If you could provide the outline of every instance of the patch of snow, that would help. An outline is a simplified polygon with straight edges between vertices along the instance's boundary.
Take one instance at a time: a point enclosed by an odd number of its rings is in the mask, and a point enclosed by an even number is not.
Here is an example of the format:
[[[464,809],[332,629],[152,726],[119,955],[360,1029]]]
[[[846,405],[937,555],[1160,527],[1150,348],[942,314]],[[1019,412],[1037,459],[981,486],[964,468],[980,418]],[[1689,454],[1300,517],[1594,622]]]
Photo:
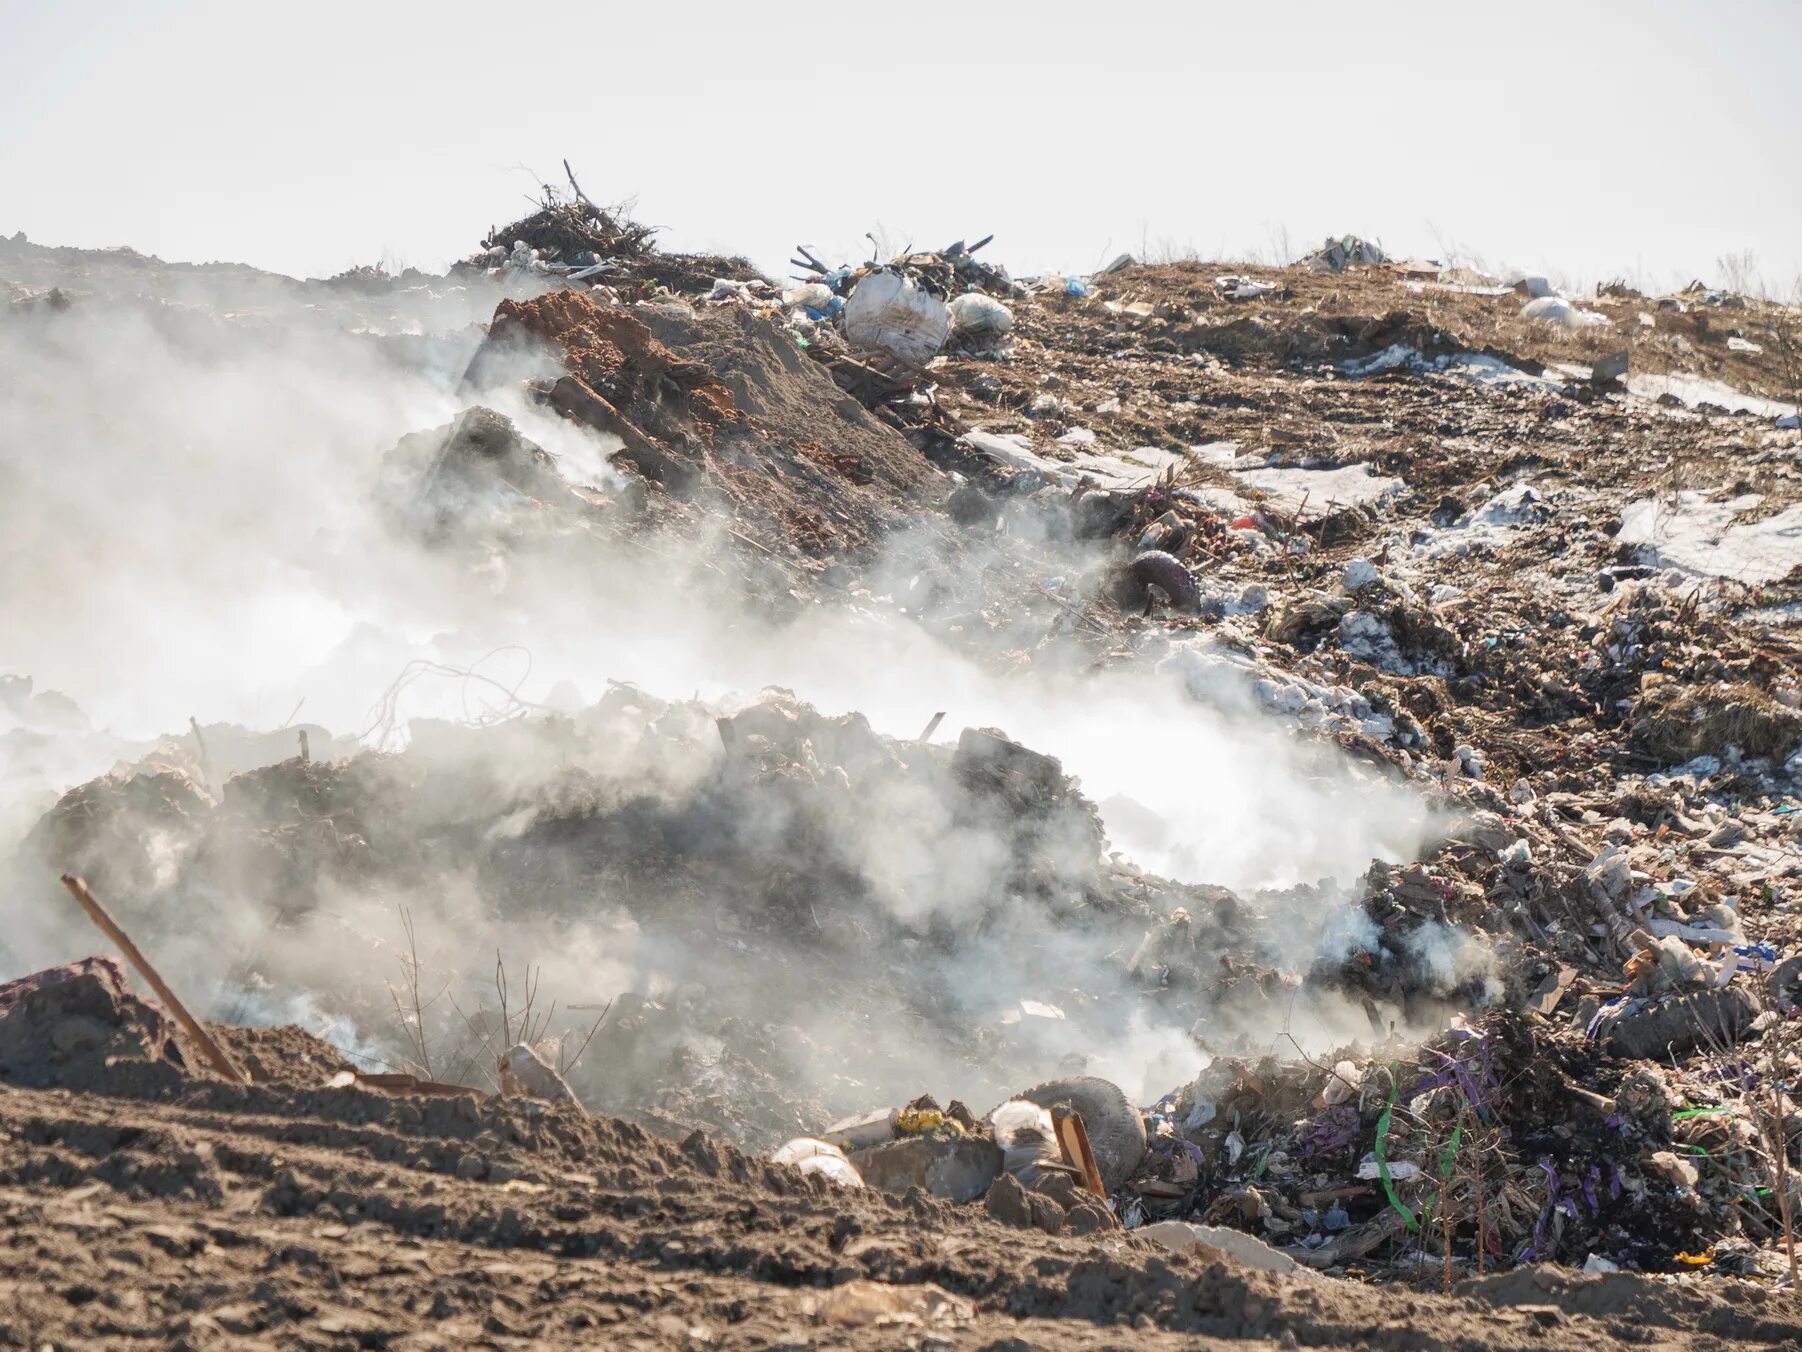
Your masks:
[[[1625,379],[1629,393],[1644,399],[1655,400],[1665,393],[1675,397],[1688,407],[1709,403],[1731,411],[1745,411],[1756,415],[1780,419],[1798,413],[1797,406],[1743,393],[1722,382],[1688,374],[1632,374]]]
[[[1417,674],[1414,666],[1402,652],[1394,634],[1378,615],[1363,610],[1352,610],[1342,618],[1338,627],[1338,637],[1341,648],[1349,655],[1369,662],[1388,674],[1401,675]]]
[[[1491,354],[1478,352],[1459,352],[1436,358],[1431,364],[1432,369],[1481,384],[1516,384],[1553,386],[1558,383],[1522,370]]]
[[[1505,285],[1481,285],[1438,282],[1408,283],[1409,290],[1417,291],[1432,290],[1487,297],[1497,297],[1509,294],[1512,288]]]
[[[1502,527],[1516,527],[1534,524],[1545,519],[1547,514],[1540,494],[1527,481],[1521,481],[1499,492],[1475,511],[1470,520],[1474,524]]]
[[[1324,515],[1331,506],[1347,507],[1368,504],[1406,491],[1406,485],[1401,479],[1372,473],[1366,464],[1354,464],[1331,469],[1259,468],[1234,471],[1234,477],[1240,485],[1266,493],[1278,509],[1287,512],[1304,512],[1310,519]]]
[[[1545,520],[1547,512],[1540,494],[1529,483],[1522,481],[1500,491],[1455,524],[1441,529],[1415,531],[1390,541],[1390,549],[1417,559],[1432,561],[1485,553],[1508,545],[1517,531]]]
[[[1526,372],[1493,355],[1481,352],[1463,351],[1445,354],[1428,361],[1414,346],[1395,344],[1378,353],[1341,363],[1339,368],[1344,374],[1356,378],[1405,367],[1417,372],[1432,372],[1450,375],[1480,384],[1535,384],[1554,386],[1558,383]],[[1588,371],[1584,367],[1580,374],[1587,379]]]
[[[1709,501],[1699,493],[1679,493],[1676,503],[1648,497],[1625,507],[1617,543],[1639,546],[1657,566],[1674,568],[1693,576],[1722,578],[1756,586],[1778,581],[1802,565],[1802,503],[1757,522],[1736,522],[1759,505],[1763,498],[1751,493],[1723,502]]]
[[[1398,343],[1366,358],[1349,360],[1341,365],[1341,370],[1352,377],[1361,377],[1404,366],[1410,366],[1419,362],[1421,355],[1417,349],[1409,345]]]
[[[993,456],[1015,470],[1038,472],[1061,484],[1073,486],[1086,476],[1105,490],[1139,488],[1171,468],[1185,466],[1191,461],[1192,453],[1144,446],[1116,454],[1082,453],[1067,462],[1040,455],[1023,434],[997,434],[978,429],[966,433],[964,440],[976,450]],[[1067,441],[1068,433],[1058,439],[1061,446],[1087,445],[1087,440]]]

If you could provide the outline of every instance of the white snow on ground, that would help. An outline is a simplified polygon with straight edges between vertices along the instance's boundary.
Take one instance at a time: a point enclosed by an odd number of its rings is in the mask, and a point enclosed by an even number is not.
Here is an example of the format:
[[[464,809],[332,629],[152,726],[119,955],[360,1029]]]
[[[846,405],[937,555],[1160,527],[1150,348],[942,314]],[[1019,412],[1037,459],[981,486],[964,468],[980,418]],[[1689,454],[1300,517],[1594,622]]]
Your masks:
[[[1715,577],[1757,586],[1778,581],[1802,565],[1802,505],[1793,506],[1773,516],[1753,522],[1735,522],[1761,504],[1762,497],[1751,493],[1723,502],[1710,501],[1699,493],[1683,492],[1675,500],[1645,498],[1624,508],[1618,543],[1643,546],[1658,564],[1703,577]]]
[[[1554,385],[1559,383],[1522,370],[1495,356],[1478,352],[1461,352],[1438,358],[1426,365],[1428,369],[1463,378],[1479,384]]]
[[[1405,368],[1416,373],[1438,373],[1451,375],[1480,384],[1516,384],[1557,386],[1560,382],[1532,374],[1488,353],[1466,351],[1447,354],[1428,361],[1414,346],[1395,344],[1371,356],[1342,363],[1339,369],[1348,376],[1363,377],[1389,370]],[[1582,370],[1582,378],[1587,378],[1587,368]]]
[[[1554,389],[1570,381],[1589,381],[1593,368],[1575,363],[1553,363],[1544,376],[1535,376],[1485,352],[1459,352],[1427,360],[1414,346],[1395,344],[1369,356],[1339,363],[1338,369],[1347,376],[1359,378],[1401,368],[1417,373],[1444,373],[1482,384],[1543,385]],[[1722,382],[1695,375],[1635,373],[1625,378],[1628,393],[1651,402],[1668,393],[1689,409],[1705,402],[1732,411],[1741,411],[1778,420],[1797,417],[1799,406],[1742,392]]]
[[[1761,416],[1776,418],[1797,413],[1798,406],[1743,393],[1722,382],[1688,374],[1631,374],[1625,379],[1630,394],[1652,401],[1667,392],[1690,407],[1705,402],[1733,411],[1745,411]]]
[[[1435,561],[1450,557],[1488,553],[1509,546],[1519,530],[1536,524],[1549,517],[1540,494],[1531,484],[1523,481],[1505,488],[1453,526],[1429,530],[1419,528],[1393,536],[1388,545],[1394,557],[1421,562]]]
[[[1036,471],[1073,486],[1085,476],[1105,490],[1141,488],[1172,467],[1181,468],[1190,462],[1192,453],[1145,446],[1120,453],[1083,452],[1066,461],[1047,457],[1034,450],[1029,439],[1019,434],[998,434],[978,430],[967,433],[964,439],[972,446],[1017,469]],[[1091,440],[1067,442],[1059,437],[1060,444],[1072,447],[1091,444]]]
[[[1367,465],[1355,464],[1331,469],[1266,468],[1234,471],[1234,478],[1240,485],[1267,493],[1274,507],[1287,512],[1299,512],[1305,502],[1309,515],[1322,515],[1332,506],[1344,507],[1367,504],[1406,491],[1403,480],[1372,473]]]

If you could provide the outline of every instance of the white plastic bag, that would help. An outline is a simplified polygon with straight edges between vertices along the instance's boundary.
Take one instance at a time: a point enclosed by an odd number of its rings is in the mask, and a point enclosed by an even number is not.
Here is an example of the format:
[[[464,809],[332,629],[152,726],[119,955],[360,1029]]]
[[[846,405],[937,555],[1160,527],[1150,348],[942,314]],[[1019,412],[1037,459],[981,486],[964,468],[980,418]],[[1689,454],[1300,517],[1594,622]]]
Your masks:
[[[1598,312],[1585,310],[1572,306],[1565,298],[1553,295],[1526,302],[1521,311],[1522,318],[1553,323],[1572,329],[1605,326],[1611,322],[1606,316]]]
[[[865,1186],[860,1173],[836,1145],[814,1138],[798,1138],[788,1141],[772,1155],[772,1163],[790,1165],[805,1173],[818,1173],[839,1186],[859,1188]]]
[[[1062,1156],[1050,1112],[1029,1100],[1015,1099],[1004,1103],[994,1110],[989,1119],[996,1142],[1004,1152],[1004,1168],[1030,1190],[1043,1180],[1045,1174],[1039,1167],[1043,1162],[1060,1163]]]
[[[831,288],[823,283],[814,282],[803,284],[783,291],[781,297],[783,305],[790,308],[803,306],[817,310],[824,310],[832,300],[834,294]]]
[[[999,342],[1011,332],[1014,320],[1013,314],[1005,304],[981,292],[969,292],[955,298],[948,307],[951,335],[961,342],[975,346],[988,346]]]
[[[844,312],[844,336],[853,347],[887,354],[913,367],[923,368],[940,352],[949,333],[950,321],[947,306],[896,272],[876,272],[863,277],[847,301]]]

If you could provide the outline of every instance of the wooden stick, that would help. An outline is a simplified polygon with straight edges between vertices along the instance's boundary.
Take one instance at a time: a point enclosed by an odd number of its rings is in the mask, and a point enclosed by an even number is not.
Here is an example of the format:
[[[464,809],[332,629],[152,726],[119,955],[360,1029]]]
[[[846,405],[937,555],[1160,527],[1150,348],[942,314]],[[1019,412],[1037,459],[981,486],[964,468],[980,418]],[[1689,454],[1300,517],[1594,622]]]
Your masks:
[[[213,779],[207,748],[197,719],[191,715],[190,724],[196,743],[200,768],[204,787],[211,788]]]
[[[599,212],[600,208],[583,192],[576,180],[568,160],[564,158],[563,163],[569,181],[577,199]]]
[[[934,714],[917,740],[923,742],[929,741],[945,717],[945,711],[939,711]]]
[[[1784,1111],[1783,1094],[1774,1078],[1771,1082],[1771,1091],[1775,1137],[1779,1206],[1792,1290],[1795,1289],[1798,1273],[1798,1261],[1793,1222],[1788,1173],[1788,1139],[1786,1115]]]
[[[238,1084],[248,1085],[248,1079],[219,1044],[190,1013],[142,953],[89,890],[84,879],[65,873],[60,880],[100,930],[114,943],[154,990],[166,1007],[219,1073]]]

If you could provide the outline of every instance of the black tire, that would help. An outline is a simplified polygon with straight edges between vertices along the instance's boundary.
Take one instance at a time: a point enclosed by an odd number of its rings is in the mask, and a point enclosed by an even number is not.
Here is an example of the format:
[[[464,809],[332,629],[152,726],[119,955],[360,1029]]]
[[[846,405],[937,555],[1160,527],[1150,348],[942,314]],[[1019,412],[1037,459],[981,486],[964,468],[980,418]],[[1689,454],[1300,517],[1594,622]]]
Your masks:
[[[1760,1010],[1756,997],[1741,985],[1669,996],[1653,1005],[1610,1019],[1597,1028],[1597,1037],[1616,1058],[1664,1060],[1670,1054],[1680,1055],[1711,1044],[1736,1045]]]
[[[1146,1153],[1146,1138],[1142,1116],[1117,1085],[1102,1078],[1083,1076],[1048,1081],[1016,1095],[1049,1110],[1063,1105],[1080,1114],[1105,1188],[1111,1193],[1131,1177]]]
[[[1779,1012],[1786,1014],[1791,1009],[1802,1005],[1802,954],[1785,960],[1777,965],[1770,975],[1770,988]]]

